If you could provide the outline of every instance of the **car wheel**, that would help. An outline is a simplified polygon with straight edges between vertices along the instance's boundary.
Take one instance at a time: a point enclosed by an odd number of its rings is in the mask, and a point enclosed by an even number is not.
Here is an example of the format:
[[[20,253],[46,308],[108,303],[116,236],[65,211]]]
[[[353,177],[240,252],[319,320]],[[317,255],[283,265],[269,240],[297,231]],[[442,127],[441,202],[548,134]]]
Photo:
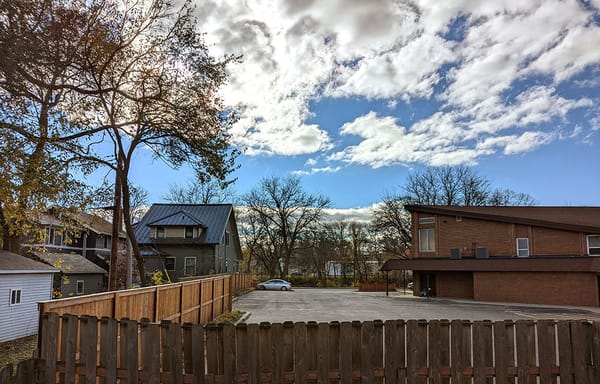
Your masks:
[[[266,290],[266,287],[262,285],[258,287],[260,288],[258,289],[262,290]]]
[[[281,291],[287,291],[287,287],[283,286],[282,288],[281,286]]]

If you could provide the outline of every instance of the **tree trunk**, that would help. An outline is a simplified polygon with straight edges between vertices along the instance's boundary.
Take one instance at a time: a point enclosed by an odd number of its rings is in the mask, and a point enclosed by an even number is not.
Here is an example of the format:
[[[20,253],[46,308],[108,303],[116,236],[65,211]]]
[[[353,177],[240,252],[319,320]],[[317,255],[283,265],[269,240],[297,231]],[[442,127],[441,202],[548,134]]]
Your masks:
[[[133,254],[135,258],[142,286],[148,285],[147,277],[146,277],[144,265],[144,260],[142,259],[138,243],[133,229],[131,217],[130,194],[129,186],[128,182],[122,182],[123,202],[123,210],[125,226],[128,237],[132,248]]]
[[[119,239],[121,224],[121,179],[118,168],[115,172],[115,192],[114,198],[112,232],[111,250],[109,266],[109,291],[113,291],[117,289],[117,271],[118,251]]]

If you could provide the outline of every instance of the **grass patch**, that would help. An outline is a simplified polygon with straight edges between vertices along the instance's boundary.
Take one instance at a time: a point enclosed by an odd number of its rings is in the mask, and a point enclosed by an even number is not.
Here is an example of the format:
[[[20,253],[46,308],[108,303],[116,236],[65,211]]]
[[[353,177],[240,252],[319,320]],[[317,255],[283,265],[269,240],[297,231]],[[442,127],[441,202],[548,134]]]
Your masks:
[[[20,362],[28,359],[32,357],[34,351],[37,347],[37,335],[35,335],[26,337],[1,343],[0,344],[0,368],[12,363],[14,367]]]
[[[246,313],[239,310],[233,310],[233,311],[219,315],[210,323],[222,325],[223,324],[234,324]]]

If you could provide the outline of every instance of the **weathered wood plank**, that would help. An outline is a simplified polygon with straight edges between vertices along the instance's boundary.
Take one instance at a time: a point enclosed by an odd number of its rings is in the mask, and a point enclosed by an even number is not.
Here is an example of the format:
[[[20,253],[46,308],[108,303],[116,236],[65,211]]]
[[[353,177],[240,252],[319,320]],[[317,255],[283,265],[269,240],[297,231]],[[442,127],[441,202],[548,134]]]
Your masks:
[[[361,346],[361,383],[370,384],[374,383],[373,369],[376,368],[372,366],[371,352],[373,352],[374,339],[375,339],[373,322],[369,321],[365,321],[362,325]]]
[[[509,367],[513,368],[515,366],[514,361],[514,323],[509,320],[505,321],[496,321],[494,324],[494,337],[495,343],[494,347],[495,353],[495,367],[496,381],[503,384],[507,383],[514,384],[515,380],[514,376],[507,375]]]
[[[352,324],[349,322],[342,322],[340,325],[340,380],[341,384],[352,384],[352,347],[353,343],[352,336],[353,335],[352,328]]]
[[[223,347],[223,363],[224,371],[223,369],[224,379],[226,384],[232,384],[235,382],[236,370],[236,358],[235,335],[235,327],[231,324],[225,324],[223,327],[223,337],[222,341]]]
[[[42,329],[40,352],[40,356],[45,362],[45,383],[56,383],[56,369],[57,357],[58,339],[59,317],[57,313],[44,313],[41,318],[42,322],[41,330]]]
[[[450,325],[451,329],[451,367],[452,383],[455,384],[471,383],[470,377],[466,377],[464,374],[465,369],[470,366],[471,358],[470,348],[471,344],[471,322],[460,320],[453,320]]]
[[[536,384],[537,380],[536,375],[532,374],[531,370],[536,367],[535,323],[533,321],[525,320],[518,320],[516,323],[516,338],[517,360],[517,377],[519,383],[523,383]]]
[[[476,321],[473,325],[473,361],[474,381],[478,383],[485,383],[492,384],[493,378],[487,378],[487,370],[493,366],[493,335],[492,323],[488,321]]]
[[[98,322],[96,317],[83,316],[80,321],[81,325],[80,350],[80,361],[83,365],[84,374],[80,378],[79,383],[92,384],[96,384],[96,375],[98,348]]]
[[[574,363],[573,360],[572,347],[570,323],[567,321],[558,321],[557,326],[559,352],[560,382],[562,384],[573,384],[573,368]]]
[[[306,383],[306,366],[307,362],[306,353],[306,348],[307,328],[305,322],[298,322],[294,324],[294,340],[295,362],[295,383],[300,384]]]
[[[76,364],[77,346],[78,318],[76,315],[62,315],[61,336],[61,354],[60,359],[64,364],[64,373],[59,374],[59,382],[64,383],[75,383],[75,372]]]
[[[329,333],[330,325],[327,323],[319,323],[317,329],[317,362],[318,382],[323,383],[328,383],[329,373]]]
[[[552,372],[556,365],[556,341],[555,322],[551,320],[539,320],[537,323],[538,357],[539,363],[539,372],[540,384],[555,384],[556,380],[553,376]]]
[[[142,367],[142,371],[148,375],[148,384],[160,384],[160,370],[161,364],[160,343],[159,343],[161,330],[158,324],[149,322],[149,319],[144,319],[140,325],[141,351],[140,351]]]

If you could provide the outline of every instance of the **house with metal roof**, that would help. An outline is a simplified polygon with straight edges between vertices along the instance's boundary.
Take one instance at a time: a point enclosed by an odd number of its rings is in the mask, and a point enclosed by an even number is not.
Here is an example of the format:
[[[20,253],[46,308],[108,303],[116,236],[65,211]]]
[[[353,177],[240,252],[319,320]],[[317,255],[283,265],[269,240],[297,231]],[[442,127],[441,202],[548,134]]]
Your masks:
[[[53,275],[59,272],[56,268],[20,255],[0,250],[0,342],[7,341],[35,334],[38,330],[38,302],[52,299]]]
[[[135,235],[143,257],[146,271],[150,273],[157,271],[164,271],[171,281],[179,281],[181,278],[216,273],[237,272],[239,268],[239,261],[241,257],[241,249],[233,205],[228,204],[153,204],[135,227]]]
[[[490,301],[589,306],[600,306],[600,207],[471,207],[406,205],[406,209],[411,213],[412,225],[412,246],[410,258],[388,260],[381,270],[413,270],[414,294]]]

